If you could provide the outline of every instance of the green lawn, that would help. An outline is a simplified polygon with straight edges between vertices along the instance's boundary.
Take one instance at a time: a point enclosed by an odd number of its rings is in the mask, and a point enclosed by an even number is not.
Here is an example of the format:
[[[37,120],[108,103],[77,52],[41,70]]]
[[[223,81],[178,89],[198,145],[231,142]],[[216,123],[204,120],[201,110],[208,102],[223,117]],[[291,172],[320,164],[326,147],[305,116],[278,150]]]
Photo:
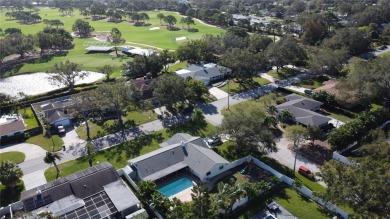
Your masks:
[[[325,109],[321,108],[323,109],[320,110],[324,112],[333,118],[341,121],[346,123],[347,122],[352,121],[354,118],[351,117],[346,115],[340,111],[335,110]]]
[[[272,70],[267,73],[268,74],[277,79],[284,79],[292,77],[297,75],[298,74],[300,73],[296,71],[296,70],[288,68],[280,68],[278,72],[275,71],[277,70]]]
[[[325,81],[329,80],[329,78],[325,76],[317,76],[317,77],[300,81],[297,85],[308,89],[315,89],[322,86]]]
[[[318,205],[310,200],[305,198],[300,195],[294,190],[291,188],[287,188],[276,194],[273,200],[279,204],[284,208],[291,213],[296,217],[302,219],[310,219],[314,218],[318,219],[325,218],[331,218],[330,216],[326,216],[323,212],[318,206]]]
[[[243,92],[247,90],[253,89],[257,87],[265,85],[271,82],[261,77],[254,77],[253,79],[253,83],[247,85],[245,84],[241,84],[237,82],[235,81],[237,80],[230,80],[229,84],[227,84],[220,88],[222,90],[229,93],[234,93],[232,94]]]
[[[127,160],[145,154],[160,148],[159,143],[165,141],[176,133],[185,132],[197,136],[205,136],[216,130],[215,127],[207,123],[205,127],[195,130],[191,123],[186,123],[189,125],[182,125],[165,129],[143,136],[137,138],[128,142],[121,144],[109,149],[101,151],[95,153],[94,158],[94,165],[103,162],[108,161],[117,169],[121,168],[128,164]],[[61,176],[65,176],[87,168],[89,167],[87,156],[60,164],[59,167],[61,171]],[[54,167],[51,167],[45,170],[45,176],[48,182],[54,180],[56,176],[56,171]],[[189,130],[191,126],[192,130]]]
[[[26,128],[29,129],[38,127],[38,122],[33,113],[31,107],[27,107],[23,109],[19,109],[18,112],[20,114],[23,116],[24,122],[27,126]]]
[[[295,174],[295,175],[302,183],[304,186],[315,192],[325,193],[326,192],[326,188],[320,184],[316,182],[312,181],[298,173],[297,171]]]
[[[150,11],[146,13],[150,16],[150,26],[135,27],[127,21],[117,23],[107,22],[106,20],[88,21],[94,28],[96,33],[106,31],[110,31],[114,26],[122,32],[122,36],[126,41],[148,45],[144,45],[128,44],[140,47],[149,47],[149,45],[164,49],[174,49],[187,40],[181,41],[176,41],[176,37],[187,37],[188,40],[201,38],[204,34],[220,34],[226,31],[222,29],[208,26],[196,21],[192,28],[197,28],[199,32],[189,32],[186,30],[170,31],[161,25],[157,15],[159,13],[166,15],[174,15],[179,22],[182,17],[174,12],[160,11]],[[69,51],[67,55],[63,56],[51,57],[47,59],[41,59],[29,64],[23,64],[12,71],[4,72],[3,75],[8,76],[14,74],[36,72],[44,72],[50,69],[55,63],[69,59],[69,60],[83,65],[81,69],[96,71],[98,67],[108,64],[120,66],[132,58],[123,59],[111,57],[106,54],[85,54],[86,42],[95,42],[94,38],[84,39],[75,38],[74,42],[75,48]],[[64,29],[70,31],[75,20],[84,18],[79,14],[79,11],[75,11],[73,17],[66,17],[62,16],[58,9],[53,9],[40,7],[39,15],[44,19],[60,19],[64,24]],[[34,34],[42,30],[45,26],[44,22],[31,25],[20,24],[15,20],[9,20],[5,15],[0,17],[1,28],[4,30],[10,27],[19,27],[24,34]],[[152,27],[160,27],[160,30],[148,30]],[[175,27],[182,27],[178,22]]]
[[[167,71],[169,72],[173,72],[184,68],[187,67],[188,63],[189,62],[183,61],[185,62],[180,62],[172,65],[168,67]]]
[[[91,139],[99,138],[100,137],[113,133],[120,131],[120,130],[115,119],[110,119],[100,123],[95,123],[89,120],[90,134]],[[136,126],[134,125],[139,125],[147,123],[153,121],[157,119],[157,115],[151,110],[145,112],[133,111],[127,113],[126,117],[124,117],[125,128],[130,128]],[[85,140],[87,139],[86,128],[85,124],[84,124],[75,129],[80,138]]]
[[[3,161],[9,161],[17,164],[22,163],[25,159],[25,154],[21,152],[11,151],[13,152],[8,152],[0,153],[0,164]]]
[[[58,151],[62,149],[62,145],[64,144],[63,140],[57,135],[52,135],[52,138],[47,138],[49,137],[44,136],[44,134],[39,134],[41,135],[34,136],[27,139],[26,142],[29,143],[37,145],[41,147],[45,150],[48,151],[52,151],[53,149],[53,141],[55,146],[54,148],[54,151]]]

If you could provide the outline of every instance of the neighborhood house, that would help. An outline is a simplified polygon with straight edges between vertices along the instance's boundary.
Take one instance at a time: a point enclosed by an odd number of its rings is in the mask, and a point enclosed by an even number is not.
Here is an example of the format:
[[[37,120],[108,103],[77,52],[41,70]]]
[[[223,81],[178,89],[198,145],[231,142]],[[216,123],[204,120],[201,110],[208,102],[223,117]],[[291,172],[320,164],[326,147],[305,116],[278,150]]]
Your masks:
[[[129,160],[130,166],[136,174],[135,180],[150,180],[154,181],[162,178],[183,169],[187,169],[201,181],[207,181],[213,177],[225,171],[225,167],[230,163],[225,159],[209,148],[201,137],[194,137],[188,134],[179,133],[175,135],[170,139],[160,145],[162,148],[136,158]]]
[[[37,215],[43,212],[51,212],[54,217],[59,217],[65,219],[98,218],[148,218],[146,211],[140,207],[140,201],[118,175],[114,167],[108,161],[68,176],[40,186],[36,188],[21,193],[21,202],[18,209],[13,210],[22,212],[31,212],[31,214],[24,215],[23,218],[36,218]]]
[[[213,63],[209,63],[207,64],[193,64],[183,69],[176,71],[176,75],[185,79],[189,77],[190,77],[196,80],[202,81],[207,85],[216,81],[224,79],[231,71],[231,70],[225,67]]]
[[[294,94],[289,95],[285,96],[286,102],[276,106],[279,116],[283,111],[287,111],[291,113],[293,117],[296,122],[305,126],[317,126],[322,127],[328,124],[331,119],[314,111],[318,111],[323,103],[312,99],[306,98],[300,95]]]
[[[5,140],[3,139],[15,137],[23,134],[26,130],[26,126],[25,124],[22,116],[14,114],[15,115],[5,115],[0,118],[0,140]]]

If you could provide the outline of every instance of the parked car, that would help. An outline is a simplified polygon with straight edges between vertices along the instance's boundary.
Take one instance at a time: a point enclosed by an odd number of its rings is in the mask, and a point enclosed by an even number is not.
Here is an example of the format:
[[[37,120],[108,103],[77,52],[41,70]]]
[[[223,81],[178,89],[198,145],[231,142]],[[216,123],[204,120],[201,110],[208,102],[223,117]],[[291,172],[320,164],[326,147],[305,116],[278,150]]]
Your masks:
[[[388,48],[386,47],[388,46],[384,45],[380,47],[379,46],[379,50],[384,50]]]
[[[221,145],[223,143],[220,137],[215,135],[216,136],[211,136],[205,139],[205,142],[210,146],[214,146]]]
[[[57,129],[58,129],[58,133],[61,134],[65,134],[66,131],[65,130],[64,126],[58,126]]]
[[[307,89],[305,89],[304,92],[305,94],[312,95],[313,94],[313,90]]]
[[[298,174],[299,173],[309,179],[313,181],[315,181],[315,178],[313,173],[307,168],[303,166],[300,166],[298,170]]]

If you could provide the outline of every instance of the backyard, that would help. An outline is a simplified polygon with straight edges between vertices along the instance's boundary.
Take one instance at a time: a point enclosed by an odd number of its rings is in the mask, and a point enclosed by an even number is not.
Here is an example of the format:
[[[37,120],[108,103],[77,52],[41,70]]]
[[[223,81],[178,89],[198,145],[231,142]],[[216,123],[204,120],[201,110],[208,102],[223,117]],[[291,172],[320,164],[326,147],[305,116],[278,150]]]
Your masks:
[[[27,108],[20,109],[19,108],[18,113],[22,115],[23,117],[24,122],[26,125],[27,126],[26,129],[30,129],[38,127],[38,122],[32,111],[32,108],[30,107],[25,107]]]
[[[220,34],[225,31],[222,29],[205,25],[195,20],[194,28],[198,29],[198,32],[189,32],[186,30],[170,31],[160,24],[157,14],[162,13],[165,15],[174,15],[179,22],[181,16],[173,12],[161,11],[150,11],[146,13],[150,16],[149,26],[145,26],[137,27],[127,21],[123,21],[114,25],[106,20],[88,21],[95,30],[95,33],[110,31],[113,27],[117,27],[122,33],[122,37],[126,40],[128,45],[143,47],[156,47],[164,49],[176,49],[182,43],[188,40],[200,38],[205,34]],[[120,58],[112,57],[106,54],[85,54],[85,49],[89,43],[98,42],[92,38],[86,39],[74,38],[75,48],[64,54],[51,57],[43,57],[28,63],[19,65],[11,71],[4,72],[2,76],[9,76],[13,74],[36,72],[45,72],[51,68],[55,63],[66,60],[80,64],[82,64],[82,69],[85,70],[97,71],[98,67],[108,64],[120,66],[132,58]],[[84,19],[77,11],[73,16],[62,16],[58,9],[53,9],[40,7],[39,15],[44,19],[56,19],[60,18],[64,25],[64,29],[70,31],[74,22],[78,19]],[[24,34],[34,34],[42,30],[46,26],[43,22],[32,25],[22,25],[16,20],[10,20],[5,16],[0,16],[0,21],[3,30],[13,26],[22,29]],[[180,41],[176,41],[176,37],[186,37],[187,40]],[[160,27],[160,29],[154,30],[148,30],[152,27]],[[182,25],[176,24],[177,28]]]

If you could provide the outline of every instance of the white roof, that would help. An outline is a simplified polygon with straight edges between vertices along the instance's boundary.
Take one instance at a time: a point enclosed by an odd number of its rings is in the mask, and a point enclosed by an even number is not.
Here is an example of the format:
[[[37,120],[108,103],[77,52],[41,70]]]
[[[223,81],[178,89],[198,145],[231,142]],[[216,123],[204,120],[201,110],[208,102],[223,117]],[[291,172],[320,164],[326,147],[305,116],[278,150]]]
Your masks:
[[[180,74],[178,75],[189,73],[192,71],[186,69],[182,69],[177,71],[176,70],[176,74]]]

